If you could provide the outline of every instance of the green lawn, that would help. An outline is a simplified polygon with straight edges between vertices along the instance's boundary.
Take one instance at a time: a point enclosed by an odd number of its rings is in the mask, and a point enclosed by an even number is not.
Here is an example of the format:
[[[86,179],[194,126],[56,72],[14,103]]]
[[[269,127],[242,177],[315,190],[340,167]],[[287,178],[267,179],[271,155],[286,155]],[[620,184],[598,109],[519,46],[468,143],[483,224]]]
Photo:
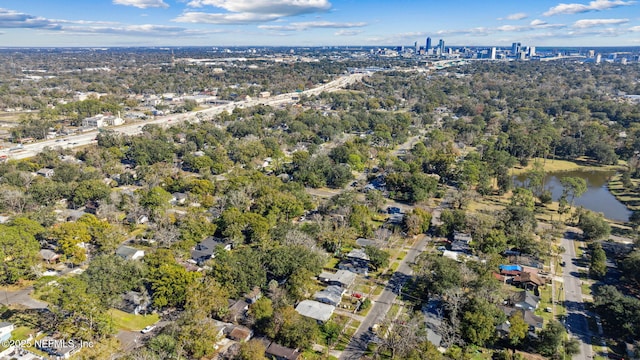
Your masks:
[[[113,320],[115,327],[119,329],[133,331],[142,330],[147,326],[155,324],[159,321],[159,314],[137,315],[129,314],[119,310],[115,309],[110,309],[109,312]]]
[[[12,339],[17,340],[27,340],[30,334],[34,334],[37,332],[32,329],[28,327],[24,326],[20,326],[20,327],[15,328],[12,333]]]
[[[331,257],[324,266],[325,269],[335,269],[340,261],[341,260],[335,257]]]

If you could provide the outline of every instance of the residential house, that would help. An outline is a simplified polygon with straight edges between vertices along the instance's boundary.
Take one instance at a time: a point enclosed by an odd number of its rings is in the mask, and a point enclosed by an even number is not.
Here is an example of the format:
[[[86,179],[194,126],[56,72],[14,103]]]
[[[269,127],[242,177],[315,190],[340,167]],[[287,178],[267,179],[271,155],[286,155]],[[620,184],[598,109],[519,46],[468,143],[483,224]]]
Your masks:
[[[259,286],[255,286],[249,293],[245,294],[245,298],[248,303],[251,304],[255,303],[256,301],[262,297],[262,293],[260,288]]]
[[[463,233],[459,232],[454,232],[454,236],[451,245],[451,250],[457,252],[471,253],[471,249],[470,245],[472,241],[472,238],[470,234]]]
[[[46,168],[41,168],[43,169],[39,169],[36,173],[37,175],[42,176],[46,178],[50,178],[54,176],[55,171],[54,169]]]
[[[539,304],[540,298],[529,291],[523,289],[523,291],[516,293],[511,300],[511,303],[517,308],[534,311],[533,310],[537,309]]]
[[[321,323],[324,323],[330,319],[332,315],[335,310],[335,306],[322,303],[317,301],[309,300],[304,300],[297,305],[295,309],[300,315],[311,318]]]
[[[39,340],[36,344],[38,349],[48,354],[54,358],[61,359],[67,359],[76,353],[81,350],[78,342],[73,343],[59,339],[55,339],[51,337],[46,337]]]
[[[12,331],[15,329],[14,324],[7,322],[0,322],[0,341],[6,341],[10,339],[12,335]]]
[[[353,272],[345,270],[339,270],[335,273],[323,272],[318,276],[318,279],[331,285],[335,285],[340,286],[344,288],[348,288],[352,285],[356,278],[356,274]]]
[[[537,274],[529,272],[523,272],[516,276],[512,280],[512,284],[516,286],[520,287],[526,290],[535,291],[540,287],[545,285],[545,281],[540,278]]]
[[[176,205],[184,205],[188,197],[189,196],[185,193],[180,192],[176,192],[172,194],[172,199],[170,200],[171,204]]]
[[[144,257],[145,253],[144,250],[137,249],[133,247],[124,245],[122,245],[116,249],[116,255],[117,255],[126,260],[137,260],[143,257]]]
[[[138,315],[142,313],[146,314],[148,311],[151,304],[149,297],[139,292],[133,291],[129,291],[123,295],[122,300],[118,308],[123,311],[131,314]]]
[[[345,293],[345,289],[339,286],[331,285],[323,290],[319,291],[314,294],[314,299],[320,302],[331,305],[336,306],[341,302],[343,294]]]
[[[425,321],[425,327],[427,335],[427,340],[437,347],[441,347],[442,337],[440,330],[441,326],[443,317],[441,307],[442,305],[440,300],[431,300],[423,306],[422,311]]]
[[[352,261],[353,260],[344,260],[338,264],[338,268],[341,270],[347,271],[351,272],[355,274],[360,274],[366,276],[368,275],[368,265],[362,265],[361,263]]]
[[[542,329],[544,320],[542,317],[535,315],[533,311],[519,308],[515,308],[506,306],[500,306],[500,308],[506,316],[508,318],[518,312],[522,315],[524,321],[529,327],[529,331],[533,332],[537,329]],[[497,329],[500,334],[504,335],[508,335],[510,328],[508,321],[505,327],[505,324],[501,324]]]
[[[356,241],[356,245],[357,245],[363,248],[367,246],[380,247],[380,245],[378,241],[370,239],[362,238],[358,238]]]
[[[249,341],[253,335],[253,331],[247,327],[241,326],[237,325],[239,326],[236,326],[230,327],[229,331],[227,335],[228,338],[235,341],[244,342]]]
[[[301,353],[297,349],[293,349],[282,346],[274,342],[270,343],[265,351],[265,355],[268,359],[279,360],[297,360],[301,357]]]
[[[220,238],[216,238],[211,236],[212,237],[208,237],[198,244],[196,246],[191,252],[191,259],[195,261],[196,263],[201,264],[215,257],[215,251],[217,247],[221,247],[225,250],[230,251],[232,246],[230,242]]]
[[[225,316],[225,321],[229,321],[233,323],[239,323],[244,319],[249,308],[249,303],[244,299],[240,299],[238,300],[229,300],[230,305],[227,312]]]

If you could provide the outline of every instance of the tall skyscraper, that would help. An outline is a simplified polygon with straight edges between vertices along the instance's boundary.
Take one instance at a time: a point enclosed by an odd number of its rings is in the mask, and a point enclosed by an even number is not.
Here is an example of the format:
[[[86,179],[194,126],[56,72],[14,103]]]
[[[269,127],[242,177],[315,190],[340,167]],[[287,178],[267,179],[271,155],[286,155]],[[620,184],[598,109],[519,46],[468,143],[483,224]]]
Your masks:
[[[521,47],[521,43],[517,42],[513,42],[515,43],[512,43],[512,47],[511,51],[512,55],[517,56],[517,55],[519,52]]]
[[[496,47],[492,47],[490,53],[490,59],[492,60],[496,60]]]
[[[426,38],[426,43],[425,50],[428,54],[430,50],[432,45],[431,38],[429,37]]]
[[[441,55],[445,53],[445,44],[443,39],[440,39],[438,45],[439,52]]]
[[[414,48],[416,53],[419,53],[419,49],[420,51],[419,46],[417,41],[415,42],[414,43]]]
[[[529,57],[537,56],[536,55],[536,47],[534,46],[530,46],[529,49],[529,55],[528,53]]]

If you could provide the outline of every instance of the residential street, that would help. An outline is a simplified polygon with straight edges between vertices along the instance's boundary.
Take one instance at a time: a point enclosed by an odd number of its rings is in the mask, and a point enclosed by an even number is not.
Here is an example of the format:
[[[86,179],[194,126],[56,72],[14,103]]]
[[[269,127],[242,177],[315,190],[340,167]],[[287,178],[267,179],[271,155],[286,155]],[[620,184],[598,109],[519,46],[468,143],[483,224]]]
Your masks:
[[[19,290],[8,290],[4,289],[0,290],[0,304],[5,305],[20,305],[26,308],[31,309],[43,309],[47,308],[48,304],[34,299],[29,295],[33,291],[33,287],[29,287]]]
[[[398,294],[398,290],[409,278],[412,273],[410,265],[414,262],[416,258],[424,249],[429,239],[426,235],[421,235],[419,239],[400,263],[398,269],[393,275],[378,298],[374,300],[372,307],[340,357],[340,359],[359,359],[363,356],[368,344],[374,335],[369,329],[374,324],[382,321],[390,309]]]
[[[565,296],[565,306],[567,310],[567,317],[565,322],[565,326],[570,336],[578,339],[581,343],[581,353],[572,358],[581,360],[592,359],[591,339],[592,335],[588,327],[587,316],[582,298],[581,281],[576,263],[577,258],[573,240],[577,234],[569,230],[564,235],[560,244],[566,249],[562,256],[562,260],[565,264],[563,271],[563,288]]]

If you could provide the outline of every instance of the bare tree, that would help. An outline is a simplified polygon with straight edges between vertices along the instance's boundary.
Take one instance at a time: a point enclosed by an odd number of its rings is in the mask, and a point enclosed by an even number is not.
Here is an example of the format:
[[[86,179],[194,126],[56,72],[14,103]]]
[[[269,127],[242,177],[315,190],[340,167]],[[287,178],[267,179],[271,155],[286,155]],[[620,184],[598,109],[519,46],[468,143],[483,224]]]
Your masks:
[[[4,206],[17,213],[21,213],[24,212],[28,204],[28,198],[22,191],[15,189],[9,189],[11,190],[6,190],[1,193],[1,199]]]
[[[426,334],[422,329],[422,325],[424,321],[422,314],[417,313],[405,320],[397,320],[383,325],[382,328],[386,330],[386,336],[384,336],[380,345],[384,349],[391,351],[391,358],[406,358],[406,356],[422,342],[426,340]]]
[[[316,241],[307,234],[297,229],[294,229],[287,232],[283,241],[283,246],[303,246],[307,248],[314,249],[316,246]]]

